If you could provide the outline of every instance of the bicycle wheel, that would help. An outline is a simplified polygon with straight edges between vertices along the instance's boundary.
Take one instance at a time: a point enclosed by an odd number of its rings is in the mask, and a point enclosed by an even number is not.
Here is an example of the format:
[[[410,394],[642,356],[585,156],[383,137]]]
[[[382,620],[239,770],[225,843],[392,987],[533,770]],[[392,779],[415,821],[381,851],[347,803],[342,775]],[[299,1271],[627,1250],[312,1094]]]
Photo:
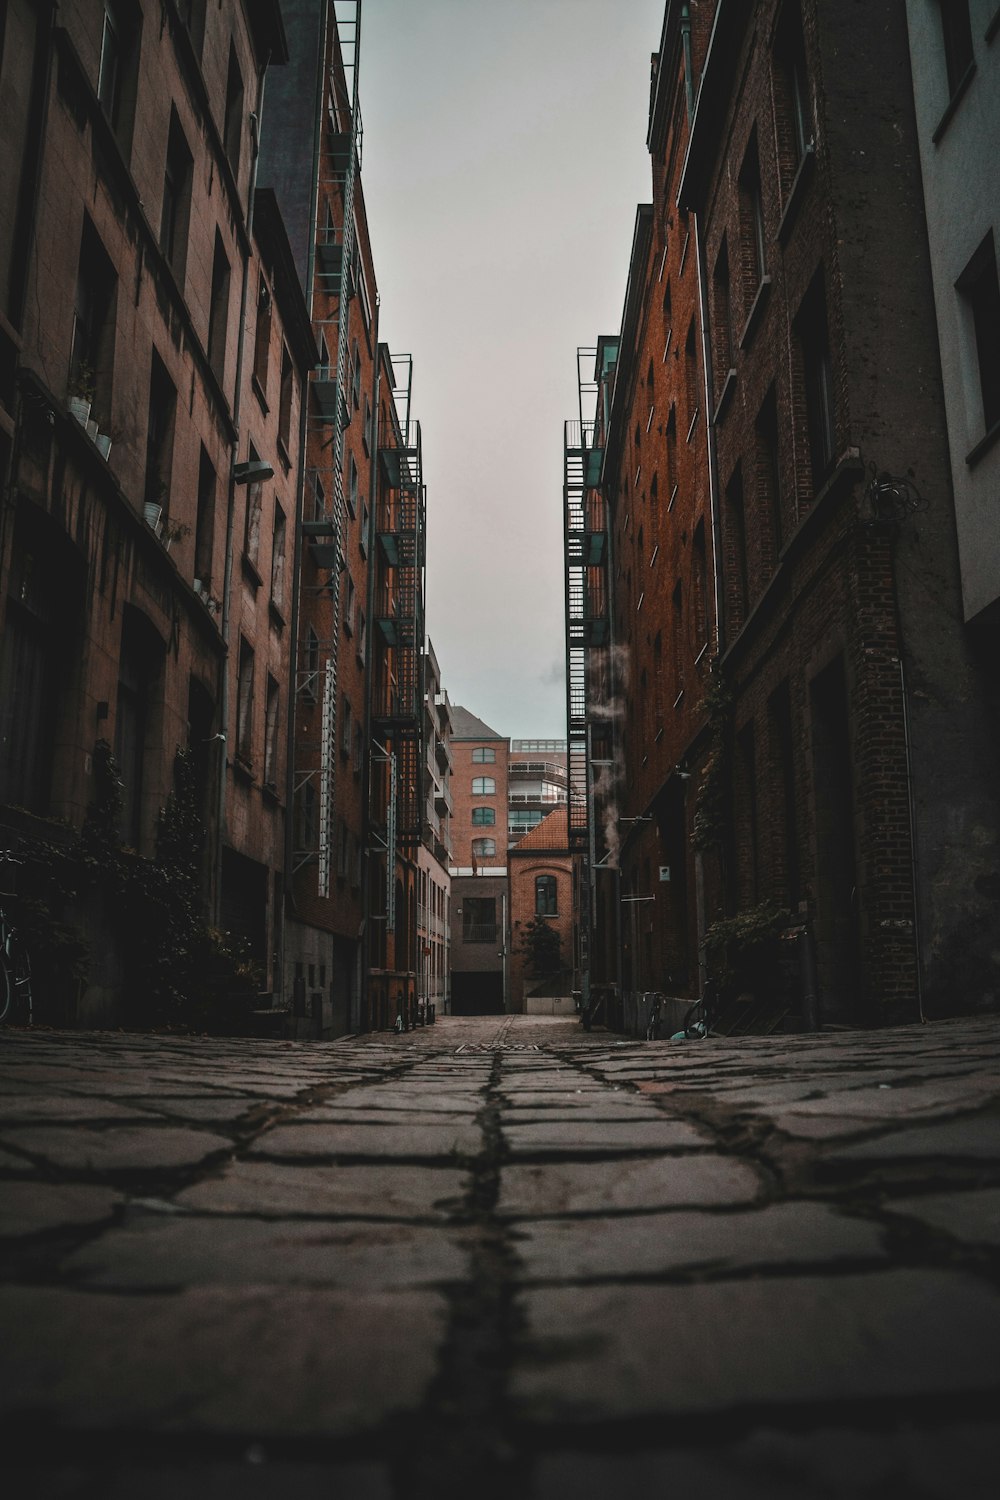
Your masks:
[[[32,1020],[32,994],[30,961],[27,952],[17,934],[6,928],[0,953],[0,964],[3,972],[0,978],[0,1021],[10,1024],[30,1024]]]

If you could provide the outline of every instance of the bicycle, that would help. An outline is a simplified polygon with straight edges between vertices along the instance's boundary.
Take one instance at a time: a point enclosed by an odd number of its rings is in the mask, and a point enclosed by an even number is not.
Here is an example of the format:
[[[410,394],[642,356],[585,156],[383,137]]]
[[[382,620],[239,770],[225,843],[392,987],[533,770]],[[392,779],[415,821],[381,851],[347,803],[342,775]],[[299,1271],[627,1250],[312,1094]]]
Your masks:
[[[671,1040],[698,1040],[707,1038],[711,1033],[716,1017],[717,1001],[715,980],[707,979],[703,993],[686,1012],[682,1030],[674,1034]]]
[[[33,1009],[30,957],[12,918],[5,908],[0,907],[0,1024],[31,1024]],[[15,865],[23,863],[8,852],[0,856],[0,863]]]
[[[660,1040],[660,1026],[662,1021],[663,993],[655,992],[650,1008],[646,1026],[645,1036],[647,1041]]]

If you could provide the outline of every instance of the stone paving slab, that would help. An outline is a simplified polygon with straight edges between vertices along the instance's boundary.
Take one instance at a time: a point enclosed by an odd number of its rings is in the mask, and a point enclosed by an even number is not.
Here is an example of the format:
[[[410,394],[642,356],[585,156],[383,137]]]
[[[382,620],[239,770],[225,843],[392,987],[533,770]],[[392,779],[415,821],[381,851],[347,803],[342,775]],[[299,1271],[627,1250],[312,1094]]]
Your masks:
[[[655,1276],[692,1268],[731,1273],[768,1266],[793,1268],[839,1262],[887,1260],[887,1252],[881,1227],[868,1221],[848,1217],[823,1204],[801,1202],[778,1204],[747,1213],[678,1212],[570,1220],[549,1220],[531,1225],[516,1224],[517,1252],[526,1281]]]
[[[112,1431],[117,1427],[164,1432],[253,1434],[256,1438],[354,1434],[421,1405],[433,1376],[446,1325],[446,1305],[436,1292],[404,1292],[360,1298],[349,1292],[203,1287],[176,1295],[128,1296],[52,1288],[18,1287],[0,1290],[0,1417],[9,1421],[24,1413],[64,1427]]]
[[[269,1216],[294,1215],[356,1217],[442,1217],[461,1200],[468,1180],[463,1172],[439,1166],[398,1165],[295,1166],[264,1161],[231,1161],[220,1175],[205,1178],[177,1195],[177,1204],[216,1213],[250,1213]]]
[[[703,1149],[710,1143],[703,1134],[686,1122],[665,1120],[626,1122],[588,1120],[577,1122],[545,1121],[529,1124],[504,1123],[502,1134],[509,1150],[516,1156],[552,1153],[583,1155],[604,1155],[616,1152],[693,1149]]]
[[[228,1216],[158,1216],[146,1214],[107,1232],[62,1260],[60,1270],[78,1284],[102,1288],[156,1290],[192,1286],[311,1286],[382,1291],[461,1280],[468,1272],[467,1256],[452,1240],[433,1228],[396,1223],[281,1223]]]
[[[611,1210],[657,1209],[702,1205],[724,1206],[751,1202],[759,1195],[761,1180],[748,1163],[704,1152],[696,1156],[647,1158],[506,1165],[501,1171],[498,1214],[517,1217],[601,1212]]]
[[[535,1464],[527,1500],[606,1500],[610,1497],[710,1497],[716,1500],[855,1500],[859,1497],[918,1497],[922,1500],[995,1500],[1000,1433],[999,1426],[967,1424],[902,1425],[877,1432],[825,1427],[802,1435],[763,1427],[738,1443],[715,1442],[701,1449],[691,1445],[610,1454],[566,1451],[548,1454]]]
[[[219,1152],[232,1150],[232,1143],[228,1138],[205,1131],[147,1124],[115,1126],[103,1131],[81,1127],[9,1127],[2,1130],[4,1145],[43,1159],[54,1166],[80,1172],[132,1171],[196,1166]]]
[[[935,1194],[892,1200],[887,1205],[893,1213],[906,1215],[933,1229],[941,1231],[966,1244],[990,1246],[1000,1250],[1000,1188],[983,1188],[978,1191],[946,1194]]]
[[[99,1223],[110,1218],[116,1207],[122,1200],[119,1194],[106,1187],[86,1184],[61,1184],[15,1181],[0,1185],[0,1238],[22,1237],[65,1227]]]
[[[849,1400],[882,1400],[994,1390],[1000,1385],[1000,1298],[992,1288],[964,1275],[909,1270],[859,1276],[791,1277],[671,1286],[609,1286],[544,1289],[521,1295],[527,1330],[521,1358],[512,1370],[511,1393],[525,1419],[536,1423],[556,1420],[589,1422],[611,1417],[722,1412],[739,1405],[825,1403]]]
[[[431,1159],[475,1155],[481,1147],[481,1132],[477,1126],[449,1123],[440,1125],[350,1124],[295,1124],[281,1125],[262,1134],[250,1149],[252,1155],[276,1158],[320,1158],[351,1157]]]
[[[209,1462],[198,1465],[167,1461],[155,1467],[152,1463],[121,1462],[109,1457],[101,1466],[99,1500],[195,1500],[393,1500],[394,1492],[388,1468],[376,1462],[334,1464],[274,1461],[261,1444],[252,1444],[243,1462]],[[92,1472],[82,1467],[65,1466],[53,1471],[37,1465],[18,1464],[8,1471],[18,1496],[36,1500],[78,1500],[95,1495]]]

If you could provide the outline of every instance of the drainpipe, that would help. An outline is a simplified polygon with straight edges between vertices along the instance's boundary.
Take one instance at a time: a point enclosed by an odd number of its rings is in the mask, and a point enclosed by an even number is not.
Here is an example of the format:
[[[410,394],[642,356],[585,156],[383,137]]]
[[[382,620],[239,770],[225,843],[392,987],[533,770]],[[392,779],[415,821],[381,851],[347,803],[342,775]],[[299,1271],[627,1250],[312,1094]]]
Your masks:
[[[690,4],[683,4],[681,10],[680,28],[682,43],[684,63],[687,119],[690,124],[694,111],[694,90],[692,74],[692,56],[691,33]]]
[[[230,684],[230,646],[232,567],[236,490],[235,470],[239,455],[239,430],[245,349],[245,333],[250,261],[252,257],[253,216],[265,81],[269,58],[268,53],[258,75],[256,110],[251,116],[252,155],[245,230],[247,243],[242,272],[238,340],[232,420],[236,434],[231,451],[228,483],[226,537],[221,625],[223,652],[220,680],[220,760],[217,813],[214,908],[215,924],[221,925],[222,895],[222,859],[226,819],[226,804],[230,718],[229,704]]]
[[[378,456],[380,436],[380,394],[381,378],[378,333],[379,304],[377,294],[371,320],[373,359],[371,441],[369,485],[369,523],[366,541],[368,552],[366,591],[365,686],[364,751],[362,769],[362,865],[361,982],[356,1000],[358,1011],[353,1030],[359,1031],[364,1010],[363,999],[367,994],[370,983],[371,872],[370,867],[371,760],[374,683],[373,639],[374,635],[378,476]]]
[[[722,548],[718,461],[715,427],[712,415],[712,394],[714,390],[714,374],[710,339],[707,271],[698,215],[692,212],[698,273],[699,305],[703,361],[710,514],[713,543],[713,585],[718,655],[721,656],[725,646],[725,632],[722,608]]]

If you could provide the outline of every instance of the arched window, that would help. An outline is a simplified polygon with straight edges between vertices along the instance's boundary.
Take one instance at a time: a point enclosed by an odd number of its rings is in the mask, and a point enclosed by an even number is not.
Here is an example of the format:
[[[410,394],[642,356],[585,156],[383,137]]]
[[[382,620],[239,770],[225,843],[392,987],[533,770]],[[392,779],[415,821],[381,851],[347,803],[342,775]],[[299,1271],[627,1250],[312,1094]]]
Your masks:
[[[480,747],[473,750],[472,755],[472,762],[476,764],[494,764],[496,759],[496,753],[494,748],[490,747]]]
[[[477,857],[493,857],[496,853],[496,841],[492,838],[482,837],[473,840],[472,845],[473,854]]]
[[[535,882],[535,909],[536,915],[545,916],[553,916],[557,914],[557,884],[556,877],[552,875],[537,876]]]
[[[473,826],[494,826],[496,819],[496,815],[494,807],[477,807],[472,810],[472,822]]]
[[[474,778],[472,784],[472,789],[473,795],[493,795],[496,791],[496,783],[494,778],[482,776]]]

